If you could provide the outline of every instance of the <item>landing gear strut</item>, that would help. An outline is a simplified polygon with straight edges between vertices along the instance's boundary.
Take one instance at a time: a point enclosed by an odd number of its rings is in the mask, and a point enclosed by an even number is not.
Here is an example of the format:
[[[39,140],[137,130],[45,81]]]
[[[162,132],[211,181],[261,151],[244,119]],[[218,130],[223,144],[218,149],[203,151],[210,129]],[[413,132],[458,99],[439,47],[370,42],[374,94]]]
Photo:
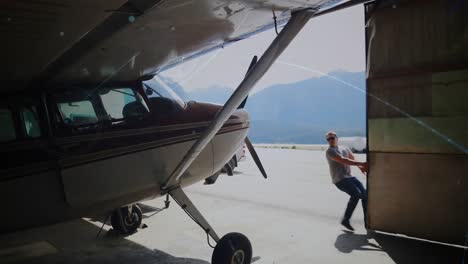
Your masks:
[[[212,257],[212,264],[250,264],[252,257],[252,247],[250,242],[247,237],[239,233],[230,233],[224,236],[220,239],[219,237],[206,220],[179,186],[178,188],[171,190],[169,193],[173,198],[181,207],[211,238],[217,242]]]
[[[127,206],[117,209],[112,213],[111,220],[111,224],[113,229],[125,235],[129,235],[134,233],[140,226],[142,222],[142,212],[139,206],[135,205],[131,205]]]

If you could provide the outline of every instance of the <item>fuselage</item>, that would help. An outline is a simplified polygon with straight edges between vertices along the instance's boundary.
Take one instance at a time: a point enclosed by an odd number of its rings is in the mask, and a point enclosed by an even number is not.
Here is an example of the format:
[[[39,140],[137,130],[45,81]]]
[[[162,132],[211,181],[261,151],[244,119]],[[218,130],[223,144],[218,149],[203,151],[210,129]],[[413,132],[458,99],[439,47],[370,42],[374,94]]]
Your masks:
[[[137,82],[114,84],[103,87],[91,86],[65,86],[35,95],[10,96],[0,104],[3,118],[11,118],[12,128],[1,128],[12,138],[5,137],[1,149],[2,155],[7,157],[1,167],[0,196],[4,201],[16,201],[5,205],[10,216],[0,219],[4,232],[59,222],[69,219],[106,213],[122,206],[161,196],[166,193],[161,187],[190,148],[208,126],[220,109],[219,105],[197,102],[184,102],[170,91],[151,82]],[[245,110],[237,110],[188,169],[177,184],[183,187],[196,183],[218,172],[233,156],[240,143],[245,139],[249,125],[249,116]]]

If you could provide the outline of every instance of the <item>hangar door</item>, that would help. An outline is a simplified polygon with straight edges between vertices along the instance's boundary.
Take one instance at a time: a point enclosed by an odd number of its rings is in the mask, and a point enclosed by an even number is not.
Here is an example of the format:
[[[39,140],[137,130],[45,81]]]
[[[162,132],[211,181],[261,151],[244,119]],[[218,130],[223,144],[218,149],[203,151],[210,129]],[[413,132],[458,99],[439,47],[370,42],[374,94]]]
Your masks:
[[[383,0],[366,6],[367,76],[368,97],[367,102],[369,154],[370,169],[368,181],[369,199],[369,224],[372,229],[402,234],[446,242],[463,244],[468,231],[468,48],[468,4],[464,1],[432,0],[408,0],[404,1],[389,1],[397,4],[387,4]]]

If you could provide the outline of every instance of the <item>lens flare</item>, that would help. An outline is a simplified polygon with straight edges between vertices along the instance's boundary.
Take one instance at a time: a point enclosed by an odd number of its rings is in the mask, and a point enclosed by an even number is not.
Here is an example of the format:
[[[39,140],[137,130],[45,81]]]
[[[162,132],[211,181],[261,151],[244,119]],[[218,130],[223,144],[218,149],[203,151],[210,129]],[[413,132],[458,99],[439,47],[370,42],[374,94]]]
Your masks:
[[[459,144],[455,141],[441,132],[432,127],[428,124],[421,120],[412,116],[406,112],[396,106],[381,98],[371,93],[369,93],[364,89],[352,84],[342,80],[342,79],[336,77],[317,70],[312,69],[308,67],[284,61],[278,60],[277,59],[276,63],[285,65],[299,69],[307,71],[321,75],[341,83],[347,86],[365,94],[374,99],[398,112],[424,128],[428,130],[435,135],[442,139],[449,144],[461,151],[465,154],[468,154],[468,150],[463,145]]]

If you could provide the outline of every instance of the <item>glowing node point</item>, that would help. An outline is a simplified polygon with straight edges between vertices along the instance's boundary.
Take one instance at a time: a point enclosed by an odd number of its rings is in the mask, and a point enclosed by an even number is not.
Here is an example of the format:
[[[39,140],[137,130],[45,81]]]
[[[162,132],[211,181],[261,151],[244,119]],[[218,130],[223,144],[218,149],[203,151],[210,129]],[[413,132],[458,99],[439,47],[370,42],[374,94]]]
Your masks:
[[[136,18],[133,16],[129,16],[128,19],[129,22],[131,23],[135,22]]]

